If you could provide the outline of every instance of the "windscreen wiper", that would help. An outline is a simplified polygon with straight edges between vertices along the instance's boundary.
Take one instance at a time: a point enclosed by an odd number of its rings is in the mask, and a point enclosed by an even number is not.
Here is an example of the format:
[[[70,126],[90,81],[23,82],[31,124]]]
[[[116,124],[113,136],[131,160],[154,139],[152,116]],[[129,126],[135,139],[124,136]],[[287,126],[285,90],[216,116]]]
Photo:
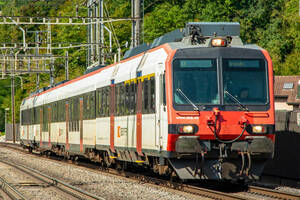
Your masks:
[[[249,109],[244,105],[235,97],[230,93],[229,92],[225,90],[224,93],[230,97],[233,101],[239,105],[241,109],[245,111],[249,111]]]
[[[186,99],[193,107],[195,111],[200,111],[198,107],[183,93],[181,89],[177,88],[176,91],[176,92]]]

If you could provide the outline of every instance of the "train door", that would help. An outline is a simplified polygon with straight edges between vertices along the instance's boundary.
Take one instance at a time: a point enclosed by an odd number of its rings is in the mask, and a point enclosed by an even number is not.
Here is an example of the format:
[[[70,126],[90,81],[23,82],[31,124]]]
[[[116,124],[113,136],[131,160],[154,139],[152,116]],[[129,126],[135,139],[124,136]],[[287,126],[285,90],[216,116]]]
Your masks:
[[[66,130],[66,150],[69,150],[69,103],[67,102],[65,102],[65,113],[67,114],[65,114]]]
[[[110,88],[110,113],[109,111],[110,115],[110,149],[114,154],[115,150],[114,144],[115,132],[114,134],[115,128],[114,130],[115,124],[114,126],[115,122],[115,118],[114,114],[115,106],[115,85],[112,83],[114,82],[113,80],[111,85]]]
[[[162,133],[167,130],[168,127],[166,103],[166,94],[165,89],[166,91],[165,82],[165,74],[163,66],[163,63],[159,63],[159,65],[156,72],[156,76],[157,78],[155,84],[156,82],[156,92],[155,90],[156,98],[156,102],[155,100],[156,106],[156,134],[156,139],[155,146],[161,150],[163,149],[163,138],[164,134],[165,136],[167,135]]]
[[[137,96],[136,113],[136,148],[137,152],[139,155],[143,155],[142,152],[142,79],[138,79],[137,84]]]
[[[79,123],[80,140],[80,152],[83,152],[83,98],[80,98],[80,102],[79,103],[80,107],[79,111],[80,109],[80,114],[79,118],[80,122],[79,121],[80,125]],[[92,106],[91,104],[90,106]]]
[[[48,125],[47,123],[48,127],[48,147],[51,148],[51,126],[52,114],[51,116],[52,110],[50,104],[48,107]]]
[[[40,147],[44,146],[43,145],[42,133],[43,127],[43,108],[41,107],[39,108],[40,114]]]
[[[155,96],[156,96],[155,91],[155,73],[144,76],[140,82],[139,80],[138,90],[138,105],[141,107],[137,110],[142,113],[142,135],[141,133],[142,141],[142,148],[145,149],[155,149],[156,127]],[[141,91],[139,91],[140,88]]]

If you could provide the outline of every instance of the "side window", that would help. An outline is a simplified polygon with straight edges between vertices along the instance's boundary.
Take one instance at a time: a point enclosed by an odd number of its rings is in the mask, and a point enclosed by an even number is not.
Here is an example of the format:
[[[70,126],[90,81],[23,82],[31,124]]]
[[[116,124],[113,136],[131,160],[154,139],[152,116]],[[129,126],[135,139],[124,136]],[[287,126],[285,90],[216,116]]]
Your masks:
[[[89,107],[90,101],[89,96],[88,94],[84,94],[83,101],[83,119],[87,119],[89,118],[89,114],[90,110]]]
[[[150,113],[155,113],[155,77],[151,77],[150,82]]]
[[[97,106],[98,106],[97,109],[97,116],[99,117],[103,115],[103,105],[104,107],[103,102],[103,98],[102,91],[104,90],[100,89],[97,91],[97,103],[98,101]]]
[[[133,80],[130,85],[130,93],[129,97],[130,103],[129,108],[130,114],[135,114],[136,104],[136,94],[137,96],[136,91],[137,91],[136,89],[137,85]]]
[[[90,96],[90,106],[89,119],[94,119],[95,117],[95,108],[96,104],[95,103],[95,93],[94,91],[89,94]]]
[[[35,118],[35,115],[34,108],[29,109],[31,110],[31,113],[30,124],[34,124],[35,120],[34,122]]]
[[[115,107],[114,112],[115,116],[119,116],[120,114],[120,106],[119,108],[120,102],[120,85],[118,84],[116,85],[115,86]]]
[[[121,83],[120,86],[120,100],[119,104],[120,110],[120,115],[123,116],[125,115],[125,88],[124,83]]]
[[[21,125],[24,125],[24,118],[25,120],[24,113],[25,111],[23,109],[21,112]]]
[[[125,100],[124,104],[125,102],[124,109],[124,115],[129,115],[129,111],[130,99],[130,85],[131,84],[127,83],[125,85],[125,92],[124,90],[125,94],[125,98],[124,96],[125,99],[124,102]]]
[[[107,88],[106,86],[106,116],[110,116],[110,108],[111,94],[111,89],[109,85]]]
[[[143,105],[142,112],[144,113],[148,113],[149,103],[149,83],[148,78],[145,78],[142,84],[142,88],[143,86],[142,91]]]
[[[39,124],[39,115],[40,117],[39,112],[39,107],[35,107],[34,110],[34,114],[35,112],[34,117],[34,124]]]
[[[48,106],[50,105],[44,105],[43,108],[43,131],[46,131],[44,132],[48,131],[48,116],[49,118],[48,111]]]
[[[72,108],[73,102],[72,104],[72,99],[69,99],[69,108],[68,106],[69,112],[69,124],[68,122],[69,127],[69,131],[72,131],[72,118],[73,112]]]
[[[86,108],[89,112],[90,108],[90,96],[88,93],[86,97],[86,101],[87,105],[86,103]]]
[[[107,116],[107,92],[106,88],[102,88],[101,91],[102,89],[102,96],[103,102],[102,109],[103,107],[101,115],[102,116],[104,117]]]

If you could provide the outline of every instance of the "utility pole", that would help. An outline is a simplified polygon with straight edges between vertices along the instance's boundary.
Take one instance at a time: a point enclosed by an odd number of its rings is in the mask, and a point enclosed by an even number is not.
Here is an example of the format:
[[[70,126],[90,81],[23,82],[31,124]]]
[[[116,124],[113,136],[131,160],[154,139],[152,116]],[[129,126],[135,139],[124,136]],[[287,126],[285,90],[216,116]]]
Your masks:
[[[8,120],[7,117],[7,113],[9,110],[9,108],[5,108],[5,134],[7,134],[7,124]]]
[[[134,47],[136,47],[140,45],[141,27],[141,0],[133,0],[131,1],[132,13],[132,17],[135,19],[132,22],[132,42],[131,46]]]
[[[100,64],[104,65],[105,61],[104,54],[104,47],[103,49],[104,43],[104,28],[103,30],[104,25],[103,22],[104,12],[103,1],[105,0],[99,0],[99,6],[100,4],[99,12],[101,21],[100,26],[100,43],[99,41],[100,45],[99,44],[101,51],[100,53],[99,51],[99,64]]]
[[[16,134],[15,133],[15,97],[14,99],[15,91],[15,81],[14,74],[12,74],[11,79],[11,98],[12,106],[11,104],[12,108],[12,125],[13,139],[13,143],[15,143]]]
[[[68,55],[68,51],[66,51],[65,58],[65,80],[67,80],[68,82],[69,78],[69,64]]]

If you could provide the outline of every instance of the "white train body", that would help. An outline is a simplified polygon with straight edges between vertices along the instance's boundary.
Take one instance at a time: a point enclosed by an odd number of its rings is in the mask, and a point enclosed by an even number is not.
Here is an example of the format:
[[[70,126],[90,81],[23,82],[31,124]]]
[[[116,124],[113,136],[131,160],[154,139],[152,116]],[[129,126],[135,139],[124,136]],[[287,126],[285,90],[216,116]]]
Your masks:
[[[155,108],[158,108],[156,112],[142,115],[141,147],[146,150],[155,151],[167,150],[167,134],[162,134],[168,132],[161,130],[167,127],[166,112],[161,108],[162,86],[161,74],[164,74],[166,60],[168,56],[165,48],[161,47],[154,50],[120,62],[101,69],[55,87],[47,90],[37,95],[34,95],[24,100],[21,106],[21,111],[26,110],[64,100],[67,107],[69,99],[75,97],[84,104],[83,96],[88,93],[93,92],[97,93],[97,89],[111,86],[113,80],[113,85],[122,84],[126,82],[136,82],[138,78],[143,80],[152,77],[155,82],[155,94],[150,94],[155,96]],[[41,130],[43,125],[41,116],[39,124],[21,124],[21,140],[26,144],[34,141],[39,144],[40,148],[50,148],[54,145],[67,145],[70,152],[83,153],[85,148],[90,148],[109,149],[111,141],[111,129],[110,116],[84,120],[77,120],[76,128],[70,129],[68,122],[64,121],[60,122],[49,122],[53,116],[49,116],[48,123],[44,125],[48,126],[47,131]],[[115,149],[137,149],[137,144],[136,115],[127,115],[123,116],[114,116],[114,122],[113,145]],[[79,109],[85,109],[84,105],[79,105]],[[33,119],[33,110],[29,116]],[[137,78],[137,72],[142,75]],[[80,136],[80,131],[82,131],[82,139]],[[24,115],[22,118],[29,117]],[[54,109],[49,107],[48,109]]]

